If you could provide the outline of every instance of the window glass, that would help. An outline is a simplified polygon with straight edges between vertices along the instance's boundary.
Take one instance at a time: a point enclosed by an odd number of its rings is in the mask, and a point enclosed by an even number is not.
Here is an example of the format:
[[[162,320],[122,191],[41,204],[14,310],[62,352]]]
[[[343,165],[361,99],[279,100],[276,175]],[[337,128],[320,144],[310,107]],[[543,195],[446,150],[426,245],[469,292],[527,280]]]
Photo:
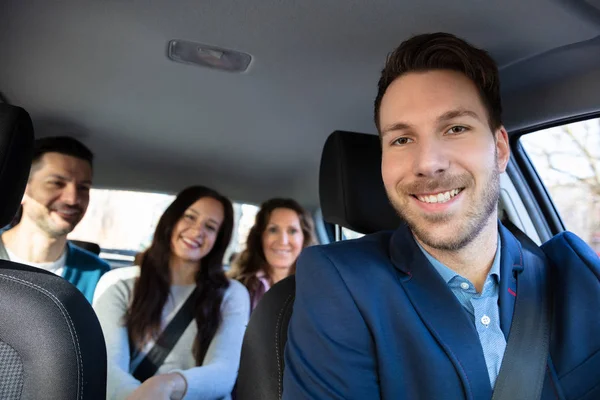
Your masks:
[[[574,123],[530,133],[521,137],[521,142],[547,189],[567,229],[575,233],[589,244],[600,254],[600,118]]]

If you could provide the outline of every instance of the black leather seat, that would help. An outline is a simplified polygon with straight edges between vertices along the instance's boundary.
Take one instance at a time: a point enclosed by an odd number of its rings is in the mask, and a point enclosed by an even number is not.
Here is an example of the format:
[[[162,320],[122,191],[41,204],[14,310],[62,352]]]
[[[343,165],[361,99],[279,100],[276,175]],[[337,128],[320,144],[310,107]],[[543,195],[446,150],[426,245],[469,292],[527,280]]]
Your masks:
[[[242,349],[236,391],[236,400],[273,400],[281,398],[284,363],[284,351],[287,340],[287,329],[291,315],[295,294],[295,277],[291,276],[275,284],[263,297],[253,312],[245,333]]]
[[[0,259],[0,399],[7,400],[32,399],[57,400],[103,400],[106,396],[106,351],[101,328],[92,308],[80,291],[60,277],[45,271]],[[4,226],[11,221],[21,201],[28,177],[33,151],[33,126],[28,114],[21,108],[0,104],[0,217],[0,226]]]
[[[381,150],[378,136],[350,132],[336,131],[330,135],[324,146],[321,161],[319,183],[320,201],[324,220],[365,234],[388,229],[395,229],[400,223],[400,219],[387,199],[380,172],[381,158]],[[248,325],[243,343],[237,389],[237,400],[280,400],[283,390],[284,351],[287,338],[287,327],[292,314],[295,291],[295,279],[291,276],[274,285],[265,295],[253,313]]]

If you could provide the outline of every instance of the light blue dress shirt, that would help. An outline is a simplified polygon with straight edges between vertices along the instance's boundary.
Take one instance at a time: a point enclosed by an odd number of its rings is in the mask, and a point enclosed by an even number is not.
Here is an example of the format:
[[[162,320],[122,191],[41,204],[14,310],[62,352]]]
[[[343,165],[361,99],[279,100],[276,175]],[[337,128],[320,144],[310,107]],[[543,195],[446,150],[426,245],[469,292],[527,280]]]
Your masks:
[[[497,251],[481,293],[477,293],[474,285],[467,279],[458,274],[433,257],[417,242],[423,253],[448,285],[473,323],[477,331],[483,351],[492,389],[493,389],[499,372],[506,347],[506,340],[500,326],[500,321],[498,301],[499,295],[501,241],[498,235]]]

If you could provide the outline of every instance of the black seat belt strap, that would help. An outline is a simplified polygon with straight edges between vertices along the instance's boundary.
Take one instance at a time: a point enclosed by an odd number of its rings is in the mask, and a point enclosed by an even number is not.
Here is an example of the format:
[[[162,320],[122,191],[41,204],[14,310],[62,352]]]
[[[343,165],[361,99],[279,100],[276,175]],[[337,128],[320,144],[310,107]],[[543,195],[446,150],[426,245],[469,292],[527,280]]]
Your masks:
[[[156,374],[156,373],[183,333],[194,318],[194,309],[197,289],[195,289],[190,295],[177,313],[159,336],[154,345],[134,371],[133,376],[141,382],[143,382]]]
[[[491,400],[540,399],[545,377],[549,349],[551,296],[548,279],[548,262],[542,250],[528,237],[511,223],[503,222],[506,227],[515,235],[521,244],[524,260],[523,271],[517,274],[517,294],[512,322],[506,349]]]

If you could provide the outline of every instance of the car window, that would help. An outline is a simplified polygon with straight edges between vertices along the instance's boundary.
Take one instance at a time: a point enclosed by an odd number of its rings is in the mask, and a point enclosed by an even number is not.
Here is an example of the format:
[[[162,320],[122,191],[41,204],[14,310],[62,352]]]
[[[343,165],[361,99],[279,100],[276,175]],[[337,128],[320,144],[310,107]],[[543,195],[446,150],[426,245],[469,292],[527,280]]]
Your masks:
[[[85,216],[70,235],[69,239],[98,243],[102,250],[101,256],[113,260],[122,260],[125,264],[133,262],[135,254],[144,250],[150,245],[158,221],[164,211],[175,198],[174,195],[157,193],[116,190],[92,189],[90,195],[90,203]],[[252,204],[234,203],[234,213],[235,223],[231,243],[224,256],[224,263],[227,264],[232,253],[243,250],[249,230],[253,224],[258,207]]]
[[[548,191],[567,229],[573,232],[582,238],[600,254],[600,117],[580,122],[573,123],[529,133],[521,137],[520,141]]]

